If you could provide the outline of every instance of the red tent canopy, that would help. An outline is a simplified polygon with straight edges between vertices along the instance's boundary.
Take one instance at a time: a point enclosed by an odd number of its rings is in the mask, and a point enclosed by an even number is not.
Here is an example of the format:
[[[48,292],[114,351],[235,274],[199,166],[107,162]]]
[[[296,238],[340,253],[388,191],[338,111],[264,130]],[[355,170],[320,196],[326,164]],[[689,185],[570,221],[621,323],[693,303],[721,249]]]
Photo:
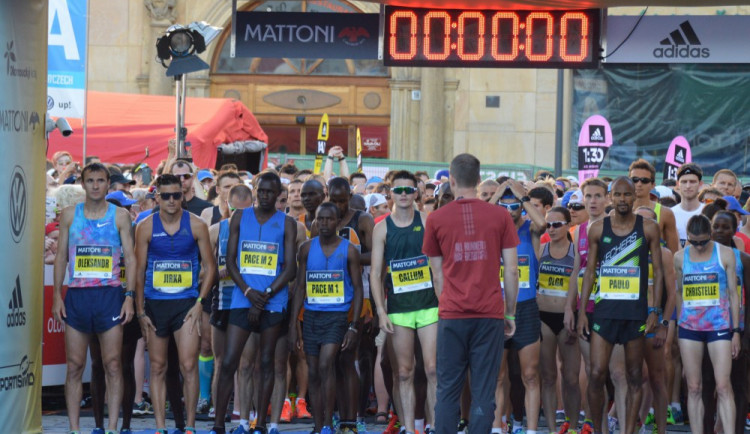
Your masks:
[[[89,91],[87,101],[88,128],[87,133],[87,156],[96,155],[105,163],[136,163],[145,156],[145,148],[149,147],[149,158],[145,160],[153,169],[163,159],[167,158],[168,140],[175,137],[176,111],[175,97],[135,94],[123,94]],[[212,168],[216,164],[217,145],[238,141],[251,140],[268,141],[268,137],[248,108],[238,101],[220,98],[187,98],[185,126],[188,131],[187,137],[195,164],[204,168]],[[49,135],[48,159],[57,151],[65,150],[71,153],[75,161],[81,161],[83,150],[83,132],[80,119],[68,119],[75,132],[70,137],[63,137],[57,129]]]

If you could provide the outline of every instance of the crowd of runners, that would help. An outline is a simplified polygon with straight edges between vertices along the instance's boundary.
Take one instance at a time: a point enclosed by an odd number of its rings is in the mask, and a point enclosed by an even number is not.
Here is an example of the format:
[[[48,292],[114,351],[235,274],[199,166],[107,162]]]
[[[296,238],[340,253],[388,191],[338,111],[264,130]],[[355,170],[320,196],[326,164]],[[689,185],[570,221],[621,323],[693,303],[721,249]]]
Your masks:
[[[689,423],[692,433],[743,433],[748,406],[749,339],[745,284],[750,281],[749,188],[730,170],[719,170],[708,184],[699,163],[681,166],[676,179],[657,185],[655,167],[642,158],[632,163],[626,176],[579,180],[540,171],[533,180],[480,179],[480,161],[468,153],[455,156],[448,169],[437,173],[390,171],[382,178],[349,172],[342,149],[333,147],[321,175],[286,164],[253,175],[229,165],[217,171],[198,168],[189,161],[171,157],[156,168],[110,165],[94,160],[80,168],[66,152],[55,154],[49,163],[45,263],[54,264],[53,316],[64,323],[67,370],[65,393],[71,433],[78,434],[83,372],[89,351],[92,365],[91,395],[97,433],[118,433],[129,433],[132,415],[154,414],[157,433],[167,433],[167,409],[172,413],[176,432],[195,434],[196,413],[213,419],[212,433],[278,433],[280,423],[309,418],[313,434],[366,433],[366,416],[388,425],[385,433],[561,433],[666,432],[668,425]]]

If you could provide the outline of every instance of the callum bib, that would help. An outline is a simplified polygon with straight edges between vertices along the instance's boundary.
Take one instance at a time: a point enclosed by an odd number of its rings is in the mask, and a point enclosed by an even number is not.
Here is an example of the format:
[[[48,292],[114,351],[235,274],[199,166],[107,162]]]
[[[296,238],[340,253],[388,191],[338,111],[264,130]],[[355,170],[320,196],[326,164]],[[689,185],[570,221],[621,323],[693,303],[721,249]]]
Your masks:
[[[398,260],[392,260],[390,263],[390,270],[394,293],[399,294],[433,288],[431,277],[428,258],[423,255],[418,257]]]

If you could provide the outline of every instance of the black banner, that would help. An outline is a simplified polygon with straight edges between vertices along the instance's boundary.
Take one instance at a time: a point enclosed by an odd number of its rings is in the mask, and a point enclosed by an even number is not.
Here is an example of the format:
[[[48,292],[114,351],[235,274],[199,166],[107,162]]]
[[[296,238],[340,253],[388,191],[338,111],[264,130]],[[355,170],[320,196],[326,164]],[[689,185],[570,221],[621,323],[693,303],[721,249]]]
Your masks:
[[[287,58],[325,58],[348,59],[378,59],[379,14],[339,13],[305,13],[291,12],[287,13],[265,12],[238,12],[236,23],[236,57]]]

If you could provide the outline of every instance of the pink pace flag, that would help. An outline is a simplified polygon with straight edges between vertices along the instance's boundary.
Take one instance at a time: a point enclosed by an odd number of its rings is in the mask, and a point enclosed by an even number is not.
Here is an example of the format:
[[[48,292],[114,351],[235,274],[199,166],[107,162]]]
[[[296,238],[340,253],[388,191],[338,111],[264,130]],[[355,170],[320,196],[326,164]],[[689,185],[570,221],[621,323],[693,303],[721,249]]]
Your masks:
[[[690,163],[692,159],[690,144],[684,136],[677,136],[671,142],[666,155],[663,176],[663,180],[670,179],[677,179],[677,171],[683,164]]]
[[[602,115],[593,115],[586,120],[583,125],[579,134],[578,147],[578,178],[581,183],[589,178],[597,177],[599,171],[609,148],[613,145],[613,140],[611,128],[607,120]]]

